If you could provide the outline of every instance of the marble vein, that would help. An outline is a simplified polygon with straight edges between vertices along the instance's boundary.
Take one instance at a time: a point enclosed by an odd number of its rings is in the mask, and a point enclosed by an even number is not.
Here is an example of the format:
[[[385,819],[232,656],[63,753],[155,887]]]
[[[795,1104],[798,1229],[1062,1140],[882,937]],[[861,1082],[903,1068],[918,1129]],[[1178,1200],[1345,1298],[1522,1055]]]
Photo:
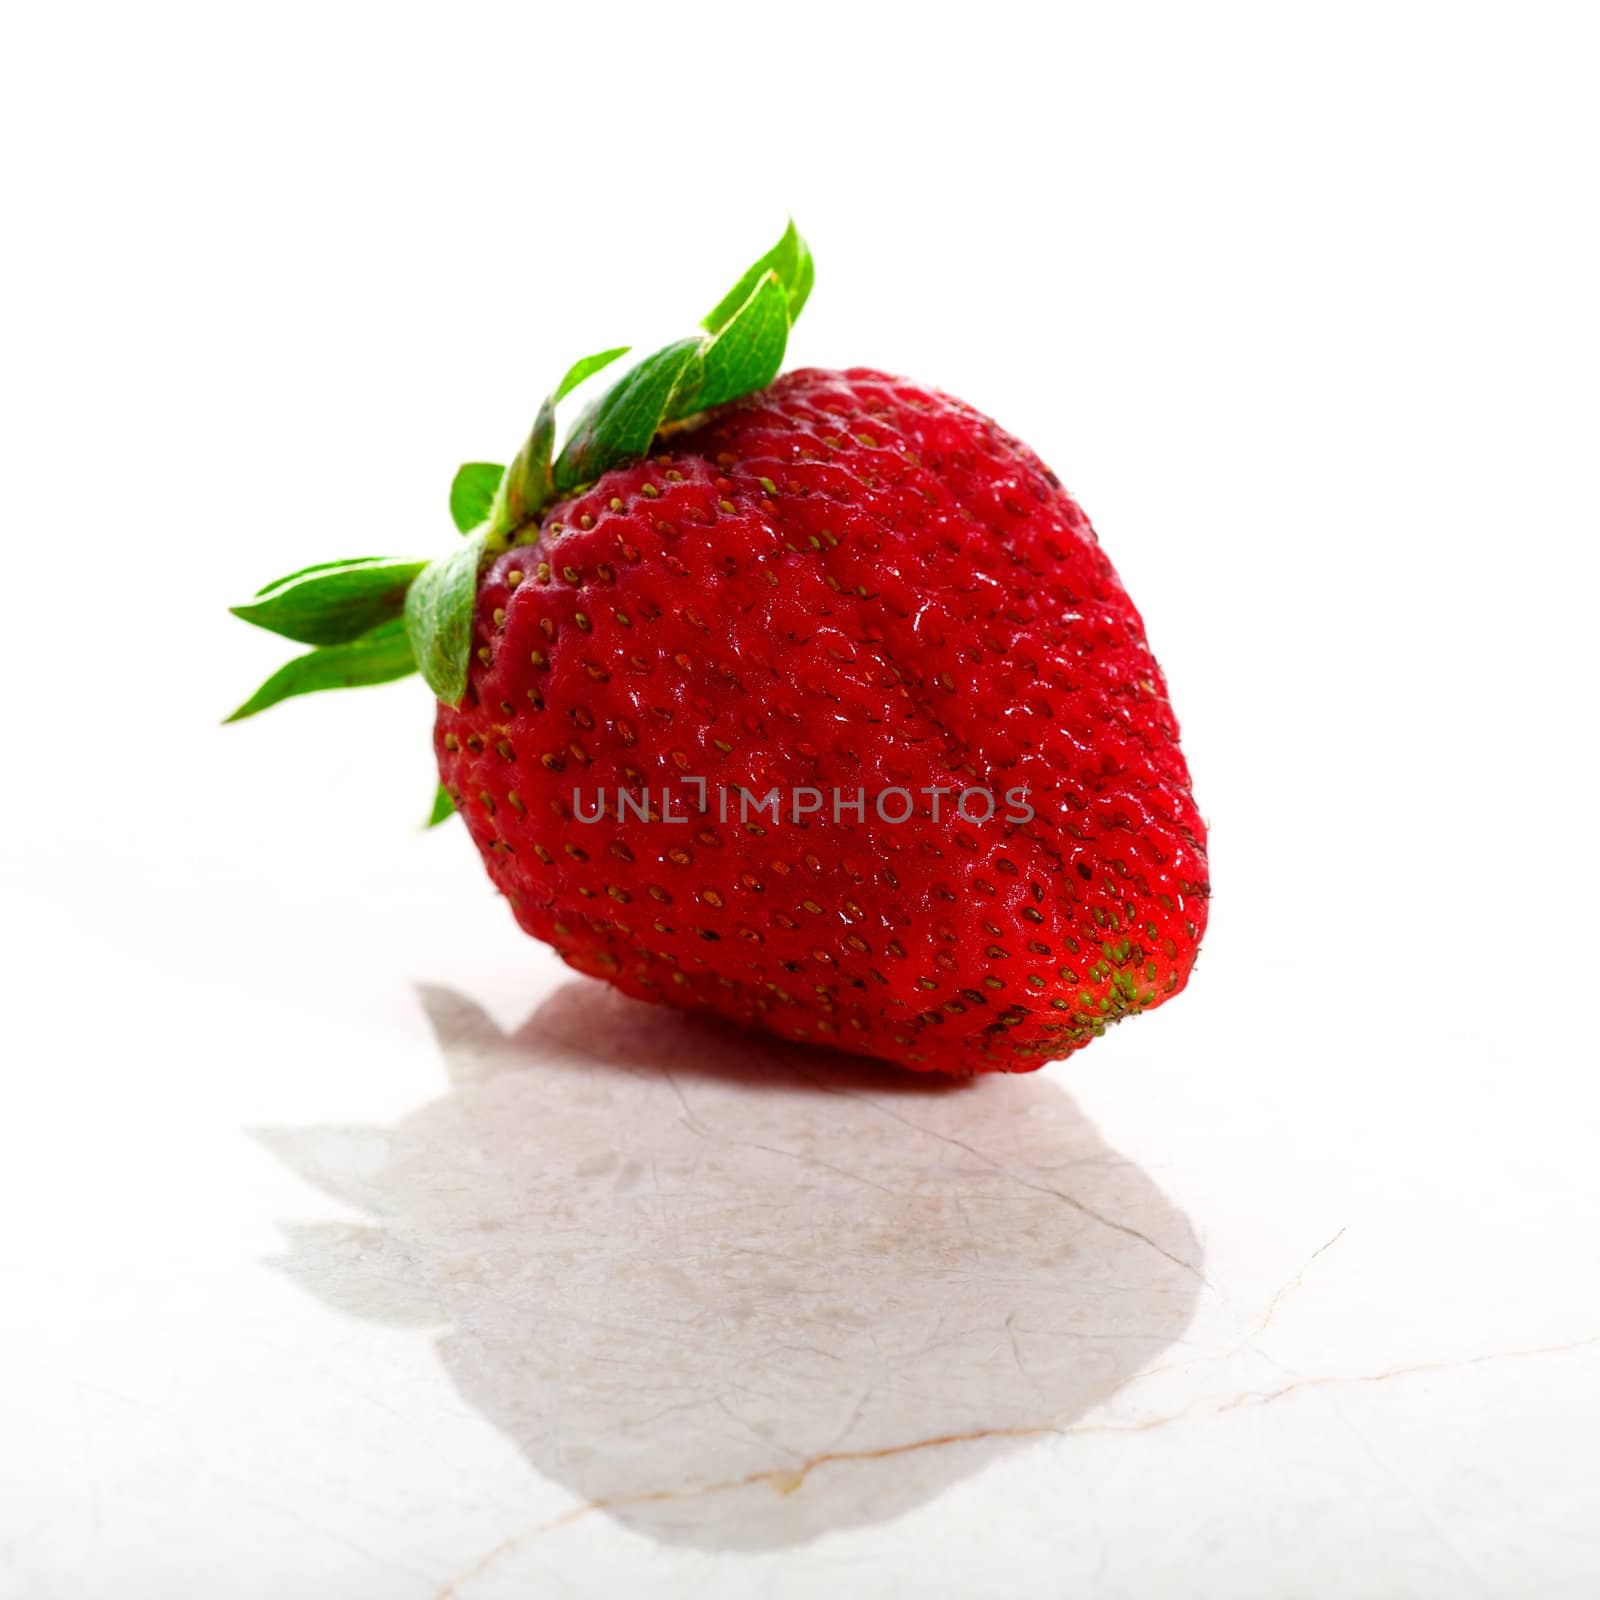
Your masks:
[[[1062,1426],[1052,1422],[945,1434],[872,1449],[823,1451],[788,1467],[765,1469],[736,1478],[679,1489],[664,1489],[583,1503],[552,1519],[507,1537],[439,1591],[437,1600],[459,1600],[464,1590],[516,1548],[598,1512],[712,1495],[766,1483],[782,1494],[797,1493],[811,1473],[828,1466],[890,1459],[929,1450],[987,1440],[1150,1432],[1180,1423],[1204,1421],[1243,1408],[1269,1405],[1302,1390],[1377,1384],[1420,1375],[1459,1371],[1498,1362],[1557,1356],[1600,1346],[1600,1333],[1559,1344],[1491,1352],[1461,1359],[1406,1365],[1379,1372],[1300,1378],[1270,1391],[1246,1391],[1210,1408],[1185,1410],[1132,1422],[1088,1422]]]

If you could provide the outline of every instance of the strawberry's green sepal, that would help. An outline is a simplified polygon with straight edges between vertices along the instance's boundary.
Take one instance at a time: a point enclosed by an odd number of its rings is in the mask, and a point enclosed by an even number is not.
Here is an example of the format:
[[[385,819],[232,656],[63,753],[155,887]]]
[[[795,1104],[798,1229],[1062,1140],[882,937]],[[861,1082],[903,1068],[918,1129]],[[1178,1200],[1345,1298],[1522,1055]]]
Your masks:
[[[453,481],[450,494],[450,512],[458,531],[466,534],[488,518],[506,469],[502,465],[487,463],[467,463],[459,468]]]
[[[646,453],[660,428],[767,386],[781,369],[790,330],[809,294],[815,275],[810,251],[791,221],[779,242],[748,269],[702,321],[702,334],[675,342],[636,363],[582,412],[554,463],[555,407],[578,383],[627,352],[624,346],[578,362],[544,403],[524,447],[502,481],[489,520],[495,534],[515,539],[522,528],[538,519],[551,502],[600,477],[604,472]]]
[[[432,829],[455,814],[455,804],[449,792],[440,784],[437,788],[431,811],[424,827]]]
[[[788,324],[792,326],[800,315],[814,282],[814,264],[810,251],[791,218],[784,234],[773,248],[755,262],[703,320],[702,327],[714,334],[720,332],[746,302],[757,283],[769,273],[775,276],[784,289]]]
[[[472,620],[478,577],[490,540],[490,524],[484,523],[449,555],[429,563],[413,582],[405,600],[404,625],[417,668],[439,700],[455,706],[464,697],[470,658]]]
[[[376,558],[365,558],[325,564],[290,575],[264,587],[251,601],[230,609],[240,618],[293,640],[318,646],[351,642],[380,624],[401,615],[409,586],[427,563]]]
[[[551,476],[554,495],[567,495],[582,484],[592,482],[613,466],[645,454],[663,421],[669,416],[673,399],[688,370],[699,361],[703,341],[697,337],[678,341],[646,358],[588,407],[575,424],[572,435],[554,465]]]
[[[779,242],[748,269],[701,322],[702,333],[675,342],[634,364],[583,409],[561,451],[556,452],[556,406],[578,385],[629,352],[625,345],[577,361],[541,405],[527,440],[509,467],[475,461],[459,468],[450,490],[450,516],[464,539],[452,552],[428,563],[371,557],[308,568],[277,581],[235,612],[244,619],[318,648],[286,664],[227,720],[239,720],[291,696],[323,689],[389,681],[419,670],[439,701],[459,705],[467,685],[478,579],[485,561],[508,545],[533,538],[549,504],[649,450],[659,430],[767,386],[782,367],[790,328],[806,302],[815,276],[811,253],[791,221]]]
[[[570,367],[562,380],[542,404],[529,437],[501,479],[488,514],[492,538],[507,539],[533,520],[554,495],[552,457],[556,428],[555,406],[583,381],[628,352],[629,347],[623,345],[581,359]]]
[[[321,647],[295,658],[272,675],[249,699],[224,720],[228,722],[240,721],[288,698],[316,691],[381,684],[407,676],[418,670],[402,619],[394,618],[353,641]]]
[[[697,364],[690,375],[692,382],[678,384],[667,412],[668,421],[684,418],[765,387],[778,375],[785,354],[790,326],[789,301],[783,283],[771,270],[758,279],[745,301],[697,352]]]

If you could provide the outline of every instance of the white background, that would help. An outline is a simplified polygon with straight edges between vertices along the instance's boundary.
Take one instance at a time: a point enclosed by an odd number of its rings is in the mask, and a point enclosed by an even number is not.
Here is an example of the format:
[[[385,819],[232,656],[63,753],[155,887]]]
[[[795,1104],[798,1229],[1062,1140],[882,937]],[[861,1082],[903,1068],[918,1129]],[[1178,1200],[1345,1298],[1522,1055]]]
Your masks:
[[[1010,8],[986,7],[37,7],[8,19],[0,46],[4,494],[4,1101],[0,1137],[0,1595],[667,1594],[1592,1595],[1600,1585],[1600,1108],[1593,1037],[1597,339],[1596,12],[1587,5]],[[1154,1184],[1203,1250],[1206,1287],[1164,1371],[1077,1415],[1010,1418],[1049,1431],[914,1493],[896,1460],[820,1470],[788,1499],[822,1521],[744,1550],[714,1507],[686,1541],[583,1506],[593,1489],[552,1476],[437,1358],[428,1316],[380,1318],[329,1269],[321,1300],[272,1259],[284,1222],[327,1227],[358,1212],[305,1181],[307,1166],[368,1161],[359,1142],[289,1160],[249,1129],[389,1125],[442,1093],[441,1059],[411,984],[442,984],[513,1028],[565,979],[496,904],[459,828],[416,836],[431,790],[427,697],[416,681],[215,725],[284,654],[224,611],[278,572],[333,556],[441,551],[455,464],[513,452],[540,397],[573,356],[692,323],[793,211],[820,267],[791,363],[884,366],[961,395],[1031,442],[1081,498],[1142,612],[1169,678],[1213,848],[1212,931],[1189,993],[1031,1084],[997,1082],[939,1110],[953,1136],[1053,1096]],[[758,1066],[704,1091],[778,1140],[820,1137],[807,1108],[760,1095]],[[648,1066],[647,1029],[577,995],[577,1029]],[[826,1132],[835,1163],[868,1172],[919,1158],[845,1123]],[[659,1107],[639,1075],[615,1111],[619,1143],[652,1154]],[[940,1433],[963,1376],[944,1370],[908,1426]],[[408,1182],[449,1187],[453,1147],[428,1138]],[[531,1251],[554,1224],[538,1208],[499,1219]],[[588,1231],[598,1274],[621,1270],[603,1210]],[[704,1242],[723,1255],[745,1228],[737,1204]],[[837,1526],[817,1484],[853,1472]],[[973,1303],[1006,1328],[1004,1287]]]

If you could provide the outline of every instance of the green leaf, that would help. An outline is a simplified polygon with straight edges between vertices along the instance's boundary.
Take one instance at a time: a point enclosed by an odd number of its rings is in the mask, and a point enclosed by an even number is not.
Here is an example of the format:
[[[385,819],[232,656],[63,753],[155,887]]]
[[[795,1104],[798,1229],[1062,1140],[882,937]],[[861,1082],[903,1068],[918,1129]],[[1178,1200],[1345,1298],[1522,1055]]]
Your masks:
[[[581,382],[629,351],[625,345],[577,361],[542,405],[521,451],[501,479],[488,518],[491,548],[531,523],[557,495],[569,493],[616,465],[647,453],[661,425],[764,387],[780,370],[790,327],[805,303],[815,277],[811,253],[791,220],[777,244],[748,269],[701,325],[712,337],[679,341],[643,360],[583,411],[558,458],[552,463],[556,429],[555,407]]]
[[[425,826],[430,829],[445,821],[455,813],[454,802],[442,784],[437,787],[431,812]]]
[[[552,403],[558,403],[574,390],[584,380],[627,353],[632,346],[620,346],[581,359],[571,366],[562,380],[550,397]]]
[[[792,271],[784,281],[788,301],[789,319],[791,327],[798,319],[808,300],[815,281],[815,262],[810,250],[803,239],[798,236],[798,258]]]
[[[621,346],[586,357],[573,364],[552,393],[543,401],[529,436],[506,473],[489,518],[492,537],[497,539],[511,532],[538,514],[554,495],[551,460],[555,430],[555,406],[579,384],[626,353],[630,347]]]
[[[473,616],[479,570],[487,547],[489,524],[476,529],[449,555],[428,564],[412,583],[405,602],[404,625],[418,669],[437,697],[449,705],[459,704],[465,692],[470,655]]]
[[[335,568],[349,568],[377,563],[390,558],[368,557],[328,561],[302,568],[281,578],[273,580],[256,591],[256,598],[264,596],[273,590],[284,586],[301,577]]]
[[[637,365],[581,415],[553,470],[555,492],[564,494],[583,483],[591,482],[614,465],[646,454],[662,421],[667,417],[676,388],[702,347],[703,340],[694,336],[665,347]]]
[[[687,416],[764,387],[774,379],[782,365],[790,326],[785,292],[775,273],[770,271],[758,281],[745,302],[702,351],[699,385],[691,390],[681,386],[670,411],[673,418]]]
[[[231,723],[249,717],[290,697],[323,690],[355,687],[389,682],[408,675],[417,669],[401,618],[385,622],[356,640],[322,647],[295,658],[277,671],[242,705],[225,720]]]
[[[408,587],[424,566],[423,562],[365,558],[356,561],[329,563],[293,574],[265,587],[251,602],[231,608],[234,616],[297,641],[321,646],[353,641],[386,620],[401,616]]]
[[[498,541],[536,515],[552,497],[551,459],[555,427],[554,400],[547,397],[540,407],[530,434],[503,477],[488,523],[489,534]]]
[[[450,494],[450,513],[457,528],[463,535],[487,519],[505,470],[502,465],[476,462],[463,464],[458,470],[452,483]]]
[[[790,325],[797,319],[809,295],[814,279],[814,264],[808,247],[790,219],[784,234],[777,244],[749,268],[701,323],[704,328],[714,334],[720,332],[744,306],[756,284],[770,271],[776,275],[784,291]]]
[[[554,456],[557,406],[579,385],[629,351],[618,346],[576,361],[541,406],[523,448],[508,468],[475,461],[460,467],[451,485],[450,514],[465,538],[452,554],[426,564],[372,556],[308,566],[268,585],[234,612],[245,620],[316,647],[280,668],[229,720],[237,720],[297,694],[390,681],[418,669],[440,700],[457,705],[466,693],[478,580],[487,556],[506,547],[512,536],[533,537],[533,524],[555,496],[592,482],[610,468],[647,454],[662,424],[760,389],[777,376],[790,328],[805,304],[815,276],[811,253],[791,220],[779,241],[745,272],[703,321],[701,334],[671,344],[640,361],[582,409],[559,456]],[[434,821],[446,813],[436,798]]]

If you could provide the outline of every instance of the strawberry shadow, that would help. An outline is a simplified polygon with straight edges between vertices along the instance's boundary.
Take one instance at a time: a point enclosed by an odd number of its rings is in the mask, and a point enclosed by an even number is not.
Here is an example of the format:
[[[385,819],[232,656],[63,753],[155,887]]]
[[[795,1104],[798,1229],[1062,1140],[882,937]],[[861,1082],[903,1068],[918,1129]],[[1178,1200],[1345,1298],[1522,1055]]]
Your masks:
[[[1199,1248],[1188,1222],[1139,1169],[1115,1154],[1047,1074],[956,1083],[886,1071],[851,1057],[778,1045],[574,981],[508,1037],[473,1002],[442,988],[420,991],[451,1079],[448,1092],[389,1128],[260,1129],[259,1139],[301,1176],[373,1220],[286,1227],[288,1252],[273,1263],[325,1303],[359,1318],[439,1330],[438,1354],[459,1395],[514,1442],[537,1472],[635,1531],[659,1540],[711,1549],[767,1550],[894,1517],[1104,1402],[1184,1334],[1200,1288]]]

